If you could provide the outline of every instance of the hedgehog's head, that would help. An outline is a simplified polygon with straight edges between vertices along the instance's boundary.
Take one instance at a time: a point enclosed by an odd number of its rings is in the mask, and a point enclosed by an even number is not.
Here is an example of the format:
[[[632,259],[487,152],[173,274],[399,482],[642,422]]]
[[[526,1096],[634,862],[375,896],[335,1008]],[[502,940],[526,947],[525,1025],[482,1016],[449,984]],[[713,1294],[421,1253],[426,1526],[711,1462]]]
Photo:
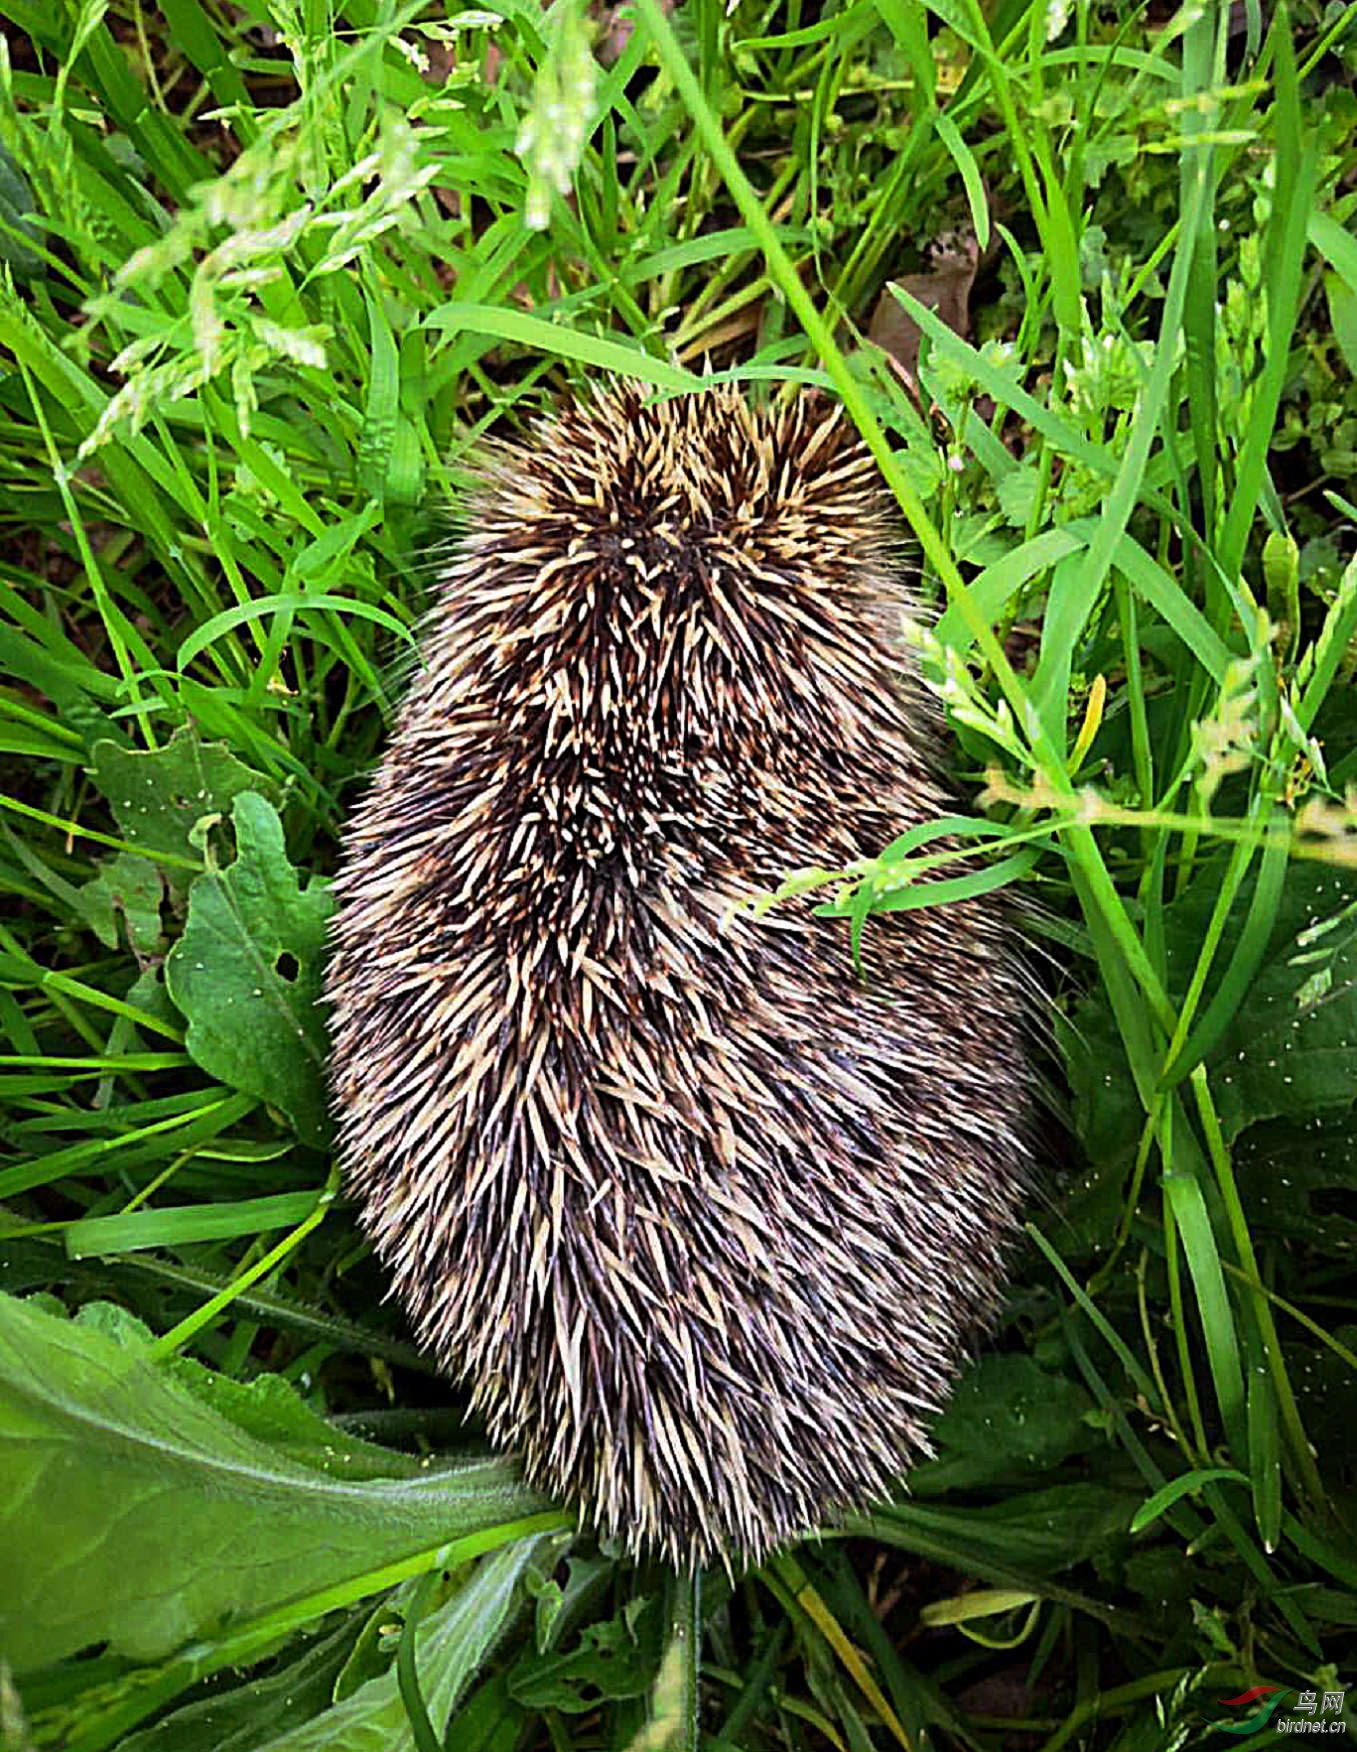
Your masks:
[[[716,389],[651,404],[630,387],[572,407],[538,432],[535,447],[491,452],[462,551],[443,579],[428,668],[451,721],[494,714],[496,756],[516,821],[540,811],[590,855],[643,854],[649,842],[703,826],[693,774],[707,772],[706,804],[759,783],[782,782],[817,751],[834,750],[858,732],[864,705],[883,693],[882,616],[895,639],[908,597],[891,560],[897,534],[870,456],[841,417],[803,396],[778,411],[754,412],[730,389]]]

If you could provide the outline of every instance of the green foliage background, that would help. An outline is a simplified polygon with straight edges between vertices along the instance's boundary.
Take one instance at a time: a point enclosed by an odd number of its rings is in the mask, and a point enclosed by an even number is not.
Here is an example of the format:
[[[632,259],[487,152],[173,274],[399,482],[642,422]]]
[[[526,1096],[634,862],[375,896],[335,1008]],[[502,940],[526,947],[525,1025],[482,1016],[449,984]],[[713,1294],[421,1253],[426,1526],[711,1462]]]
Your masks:
[[[1357,595],[1351,478],[1357,450],[1357,37],[1352,6],[1034,7],[1029,0],[690,0],[678,10],[377,0],[0,0],[0,885],[0,1747],[167,1752],[385,1748],[1163,1748],[1219,1744],[1225,1700],[1257,1685],[1346,1693],[1357,1626],[1355,1167],[1357,1163]],[[799,874],[854,931],[921,896],[912,878],[943,859],[954,892],[1020,881],[1049,952],[1052,1087],[1068,1106],[1006,1314],[896,1499],[747,1576],[709,1575],[700,1589],[616,1558],[478,1445],[383,1295],[329,1162],[320,981],[337,830],[383,739],[445,525],[475,445],[608,372],[681,393],[712,370],[768,395],[809,380],[844,400],[916,535],[932,615],[919,657],[948,714],[972,814],[948,825],[961,856],[916,830],[855,871]],[[928,246],[957,227],[975,242],[966,337],[933,312]],[[888,280],[923,337],[916,395],[864,332]]]

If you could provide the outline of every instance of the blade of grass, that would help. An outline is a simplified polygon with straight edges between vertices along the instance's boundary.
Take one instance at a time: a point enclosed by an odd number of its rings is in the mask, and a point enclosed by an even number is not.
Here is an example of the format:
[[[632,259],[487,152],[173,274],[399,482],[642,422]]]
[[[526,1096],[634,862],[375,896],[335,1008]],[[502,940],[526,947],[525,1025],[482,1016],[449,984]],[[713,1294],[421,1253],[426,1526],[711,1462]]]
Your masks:
[[[1218,552],[1219,565],[1227,578],[1237,578],[1266,475],[1268,450],[1289,368],[1291,339],[1300,310],[1302,271],[1309,222],[1314,203],[1318,169],[1318,147],[1312,139],[1302,148],[1303,128],[1287,7],[1278,5],[1269,34],[1275,46],[1276,92],[1273,121],[1276,170],[1272,212],[1267,232],[1264,279],[1267,295],[1268,330],[1261,377],[1255,392],[1248,433],[1236,464],[1233,492]]]
[[[164,1207],[82,1219],[70,1225],[66,1232],[67,1251],[74,1258],[122,1253],[154,1248],[172,1249],[191,1243],[264,1233],[277,1228],[298,1223],[316,1208],[316,1192],[308,1191],[194,1206]]]
[[[507,341],[606,370],[664,389],[690,391],[701,388],[703,380],[679,367],[618,341],[570,329],[540,317],[490,306],[456,302],[430,313],[425,319],[427,329],[465,331],[494,340]]]

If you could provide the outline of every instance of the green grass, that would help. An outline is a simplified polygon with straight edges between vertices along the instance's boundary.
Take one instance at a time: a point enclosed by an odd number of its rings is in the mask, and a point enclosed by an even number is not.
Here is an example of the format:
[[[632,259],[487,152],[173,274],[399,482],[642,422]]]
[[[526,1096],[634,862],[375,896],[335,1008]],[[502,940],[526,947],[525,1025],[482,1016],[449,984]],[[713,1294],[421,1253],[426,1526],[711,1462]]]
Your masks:
[[[1357,1221],[1357,567],[1352,563],[1357,434],[1357,33],[1352,6],[1182,12],[868,0],[835,6],[637,2],[636,19],[509,3],[484,11],[376,0],[0,1],[10,52],[0,72],[0,885],[0,1656],[0,1747],[171,1752],[386,1748],[1003,1748],[1224,1746],[1225,1700],[1261,1683],[1332,1695],[1357,1676]],[[502,1461],[480,1458],[390,1305],[331,1170],[319,984],[337,831],[383,740],[444,524],[476,445],[607,372],[680,393],[711,369],[765,392],[812,380],[844,401],[912,528],[936,612],[916,639],[948,714],[969,809],[944,860],[954,892],[1019,881],[1048,949],[1053,1082],[1067,1111],[1001,1328],[972,1366],[908,1490],[836,1534],[694,1591],[600,1550]],[[901,292],[924,337],[919,401],[862,335],[886,281],[918,273],[931,240],[962,224],[979,242],[969,339]],[[940,857],[924,829],[826,881],[826,910],[861,929]]]

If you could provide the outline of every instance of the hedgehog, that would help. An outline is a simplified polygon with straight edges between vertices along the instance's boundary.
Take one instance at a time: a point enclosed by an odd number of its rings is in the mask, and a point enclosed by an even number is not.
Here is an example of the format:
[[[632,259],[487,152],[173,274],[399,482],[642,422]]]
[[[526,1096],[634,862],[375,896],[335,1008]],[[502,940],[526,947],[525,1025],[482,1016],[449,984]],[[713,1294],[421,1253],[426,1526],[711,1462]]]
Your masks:
[[[633,387],[611,386],[543,421],[526,443],[488,448],[436,593],[415,678],[380,767],[345,833],[328,978],[340,1157],[364,1225],[422,1344],[466,1391],[493,1444],[519,1453],[529,1483],[575,1506],[616,1549],[685,1567],[760,1563],[775,1548],[877,1500],[920,1457],[962,1362],[998,1310],[1033,1158],[1029,983],[1011,907],[994,894],[869,919],[856,966],[846,935],[805,897],[758,915],[742,902],[808,865],[842,869],[955,806],[942,768],[943,722],[909,655],[903,533],[869,453],[843,415],[812,394],[760,411],[726,387],[650,403]]]

